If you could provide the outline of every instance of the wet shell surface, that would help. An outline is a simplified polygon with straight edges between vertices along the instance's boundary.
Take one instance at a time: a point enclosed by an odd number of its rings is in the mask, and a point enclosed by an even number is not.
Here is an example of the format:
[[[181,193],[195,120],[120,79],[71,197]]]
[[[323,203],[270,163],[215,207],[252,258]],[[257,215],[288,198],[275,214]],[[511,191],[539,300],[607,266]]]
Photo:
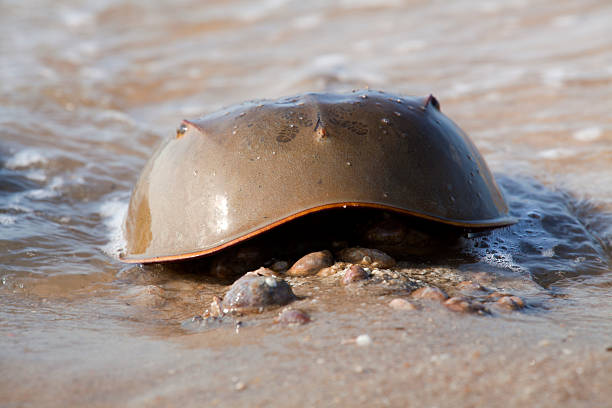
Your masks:
[[[464,228],[494,228],[514,223],[503,197],[485,162],[467,135],[440,111],[440,105],[434,97],[401,97],[383,92],[365,91],[346,94],[311,93],[277,100],[248,102],[210,114],[199,119],[182,121],[175,137],[166,140],[147,163],[133,191],[125,223],[126,250],[122,257],[125,262],[147,263],[193,258],[213,253],[304,215],[334,208],[362,207],[386,210]]]

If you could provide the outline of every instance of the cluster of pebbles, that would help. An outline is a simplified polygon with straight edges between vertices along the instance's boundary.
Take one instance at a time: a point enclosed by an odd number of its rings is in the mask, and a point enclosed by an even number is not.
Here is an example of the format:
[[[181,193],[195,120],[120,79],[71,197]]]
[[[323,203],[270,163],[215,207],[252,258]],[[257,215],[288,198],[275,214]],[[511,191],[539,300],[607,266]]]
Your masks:
[[[394,258],[377,249],[354,247],[340,250],[335,255],[329,250],[312,252],[302,257],[292,265],[283,261],[275,261],[264,267],[248,272],[234,282],[222,298],[216,297],[202,316],[196,316],[189,321],[189,325],[212,327],[219,325],[227,317],[235,318],[244,314],[259,313],[272,308],[286,306],[299,299],[293,291],[292,287],[300,284],[306,278],[316,278],[332,285],[341,285],[347,287],[382,287],[389,293],[402,294],[389,302],[389,308],[402,311],[418,310],[433,303],[439,304],[453,312],[485,314],[519,310],[525,308],[525,302],[518,296],[488,288],[471,280],[467,280],[445,268],[411,268],[396,262]],[[310,317],[305,311],[290,307],[284,307],[275,320],[282,325],[300,325],[310,322]]]

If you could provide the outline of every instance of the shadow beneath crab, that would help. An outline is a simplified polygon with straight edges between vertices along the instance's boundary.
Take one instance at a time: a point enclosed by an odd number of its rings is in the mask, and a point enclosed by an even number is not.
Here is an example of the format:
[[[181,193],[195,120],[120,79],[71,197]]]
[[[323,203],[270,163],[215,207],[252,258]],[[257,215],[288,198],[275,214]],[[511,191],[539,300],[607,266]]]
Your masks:
[[[328,251],[332,254],[331,259],[344,260],[351,257],[350,248],[363,248],[374,249],[388,255],[394,259],[393,263],[406,260],[417,263],[440,263],[457,265],[466,262],[473,262],[477,259],[463,251],[461,238],[468,232],[464,229],[452,227],[429,221],[372,209],[348,208],[346,209],[335,209],[307,215],[287,223],[208,257],[165,264],[169,269],[196,275],[206,274],[227,282],[261,266],[269,268],[278,273],[285,273],[304,255],[315,252]],[[365,264],[376,262],[375,258],[368,261],[366,256]]]

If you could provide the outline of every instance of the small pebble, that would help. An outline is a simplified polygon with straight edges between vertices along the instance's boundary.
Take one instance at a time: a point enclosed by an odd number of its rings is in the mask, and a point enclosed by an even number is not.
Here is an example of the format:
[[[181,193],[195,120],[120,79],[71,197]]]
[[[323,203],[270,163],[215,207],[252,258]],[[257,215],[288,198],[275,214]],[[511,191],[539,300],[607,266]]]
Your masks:
[[[391,256],[379,250],[367,248],[356,247],[354,248],[349,248],[341,250],[338,255],[340,260],[353,263],[360,264],[366,266],[371,266],[377,268],[389,268],[395,266],[396,262]]]
[[[307,313],[299,309],[286,308],[281,311],[276,319],[278,323],[285,325],[302,325],[310,322],[311,320]]]
[[[394,219],[388,219],[390,220],[385,220],[370,228],[365,234],[366,240],[374,244],[382,244],[389,245],[401,243],[404,239],[406,235],[406,228],[404,224]]]
[[[485,310],[484,306],[478,302],[473,302],[468,299],[464,297],[452,297],[445,301],[444,304],[448,309],[456,312],[469,313],[481,312]]]
[[[286,261],[276,261],[270,265],[270,269],[278,273],[285,273],[288,269],[290,264]]]
[[[360,265],[352,264],[345,273],[342,279],[342,284],[347,285],[351,283],[363,280],[368,278],[368,273]]]
[[[361,334],[363,335],[359,335],[355,340],[355,343],[359,346],[369,346],[372,342],[372,340],[370,336],[366,334]]]
[[[496,301],[502,297],[507,296],[511,296],[511,294],[504,293],[496,291],[492,293],[490,293],[487,297],[488,299],[492,301]]]
[[[240,381],[235,384],[235,390],[237,391],[241,391],[245,389],[246,389],[246,384],[244,382]]]
[[[525,306],[524,301],[520,298],[516,296],[504,296],[500,298],[494,303],[498,306],[503,308],[507,310],[516,310],[521,309]]]
[[[324,251],[313,252],[306,255],[293,264],[289,270],[285,273],[290,276],[308,276],[313,275],[320,271],[321,269],[329,267],[335,263],[331,252],[327,250],[322,250]]]
[[[432,300],[442,302],[448,299],[448,295],[440,289],[436,287],[430,286],[425,286],[414,291],[409,295],[414,299],[421,299]]]
[[[339,262],[329,267],[321,269],[317,274],[317,276],[324,277],[326,277],[334,275],[341,271],[345,268],[345,263]]]
[[[417,308],[413,303],[405,299],[400,298],[396,298],[392,300],[391,300],[389,304],[390,307],[396,310],[416,310]]]
[[[222,312],[247,312],[258,311],[270,306],[280,306],[288,304],[296,299],[290,285],[282,279],[275,277],[273,271],[265,268],[260,269],[247,273],[233,284],[225,295],[222,302]]]
[[[210,308],[208,312],[209,315],[215,317],[219,317],[223,315],[223,310],[222,301],[219,297],[215,296],[214,296],[210,306]]]

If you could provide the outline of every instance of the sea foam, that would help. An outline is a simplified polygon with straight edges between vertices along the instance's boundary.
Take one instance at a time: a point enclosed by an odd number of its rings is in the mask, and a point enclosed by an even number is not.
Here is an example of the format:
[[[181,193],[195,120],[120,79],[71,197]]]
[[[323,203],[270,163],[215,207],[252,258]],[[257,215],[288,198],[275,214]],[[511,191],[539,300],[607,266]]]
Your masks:
[[[99,213],[103,220],[104,225],[108,233],[108,243],[102,247],[103,251],[110,256],[114,257],[118,257],[121,252],[125,249],[126,245],[122,227],[123,225],[123,221],[127,212],[129,198],[124,194],[116,195],[103,202],[100,206]]]
[[[10,169],[14,169],[25,168],[32,166],[34,164],[43,164],[47,162],[47,158],[38,150],[34,149],[25,149],[18,152],[11,157],[6,161],[5,166]]]

